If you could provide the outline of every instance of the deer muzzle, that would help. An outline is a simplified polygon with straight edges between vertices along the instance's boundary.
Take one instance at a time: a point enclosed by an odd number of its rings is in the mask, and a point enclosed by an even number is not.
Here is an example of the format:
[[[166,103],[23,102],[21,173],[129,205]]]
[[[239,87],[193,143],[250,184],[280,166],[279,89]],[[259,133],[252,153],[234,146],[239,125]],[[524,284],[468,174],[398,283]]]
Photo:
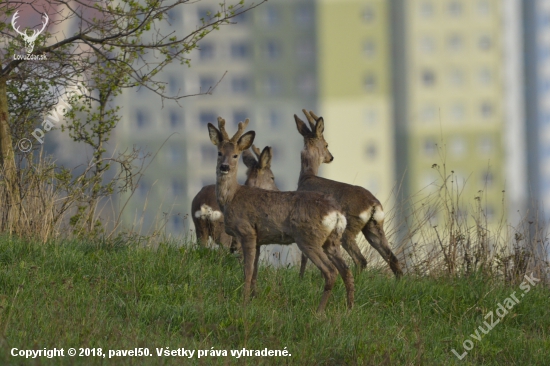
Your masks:
[[[230,166],[227,164],[221,164],[219,169],[222,174],[228,174],[230,169]]]

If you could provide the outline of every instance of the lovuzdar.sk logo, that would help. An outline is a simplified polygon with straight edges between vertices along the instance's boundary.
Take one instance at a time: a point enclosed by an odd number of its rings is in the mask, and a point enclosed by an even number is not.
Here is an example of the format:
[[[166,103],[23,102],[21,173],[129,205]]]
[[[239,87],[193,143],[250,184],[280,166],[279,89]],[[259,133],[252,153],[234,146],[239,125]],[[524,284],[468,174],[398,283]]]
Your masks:
[[[48,23],[49,19],[48,15],[45,12],[43,15],[44,20],[42,28],[38,32],[36,29],[32,29],[32,34],[28,36],[27,32],[28,28],[21,32],[16,24],[16,20],[19,18],[17,10],[12,18],[12,22],[11,23],[13,28],[17,33],[23,37],[25,43],[26,55],[14,55],[14,59],[31,60],[44,60],[46,55],[32,55],[34,44],[37,38],[45,29]]]

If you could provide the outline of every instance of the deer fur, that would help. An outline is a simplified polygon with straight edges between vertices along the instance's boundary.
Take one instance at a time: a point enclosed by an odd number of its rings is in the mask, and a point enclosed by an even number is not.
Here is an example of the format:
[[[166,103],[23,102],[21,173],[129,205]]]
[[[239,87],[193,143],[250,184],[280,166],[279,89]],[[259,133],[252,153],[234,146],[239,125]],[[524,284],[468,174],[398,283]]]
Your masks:
[[[291,192],[269,191],[255,187],[239,185],[236,180],[239,154],[252,145],[255,135],[254,131],[243,133],[249,121],[241,122],[236,134],[230,139],[225,129],[225,121],[219,116],[218,121],[219,130],[209,122],[208,128],[211,141],[218,149],[218,159],[216,169],[216,196],[225,218],[225,231],[235,237],[242,246],[245,278],[243,293],[246,303],[252,293],[254,297],[256,287],[260,246],[267,244],[290,244],[296,242],[299,248],[321,271],[325,279],[324,291],[317,310],[320,312],[324,310],[339,271],[346,287],[348,308],[352,308],[354,299],[354,286],[352,274],[340,253],[340,237],[346,226],[346,220],[335,200],[318,192]]]
[[[232,252],[239,250],[238,243],[232,240],[233,238],[225,232],[224,217],[222,212],[217,202],[216,196],[215,185],[207,185],[202,188],[193,199],[191,210],[198,241],[201,245],[207,245],[209,235],[215,243],[230,248]],[[249,148],[242,153],[243,161],[248,168],[246,173],[247,179],[244,185],[251,186],[255,186],[269,190],[279,190],[275,183],[274,173],[271,171],[272,147],[266,146],[261,153],[257,146],[252,145],[253,155]]]
[[[389,265],[395,275],[398,279],[402,274],[399,262],[389,246],[383,227],[384,223],[384,212],[381,204],[372,193],[362,187],[334,181],[317,176],[320,164],[333,162],[334,158],[328,149],[328,145],[323,136],[324,128],[324,121],[322,117],[317,117],[314,113],[303,110],[309,124],[310,128],[296,115],[294,116],[298,132],[304,137],[304,148],[301,153],[301,168],[298,185],[298,191],[313,191],[332,196],[340,204],[347,220],[347,226],[342,238],[342,245],[358,266],[362,269],[366,267],[367,262],[356,243],[357,236],[361,231],[371,246],[375,248]],[[300,276],[303,277],[308,257],[302,254]]]

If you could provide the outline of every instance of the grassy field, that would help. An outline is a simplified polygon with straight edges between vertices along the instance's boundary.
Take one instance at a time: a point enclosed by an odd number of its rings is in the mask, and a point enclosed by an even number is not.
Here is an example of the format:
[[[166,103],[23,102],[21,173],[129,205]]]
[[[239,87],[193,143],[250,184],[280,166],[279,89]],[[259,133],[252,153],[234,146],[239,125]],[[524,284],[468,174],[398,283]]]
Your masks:
[[[40,244],[0,237],[0,365],[40,364],[145,364],[150,365],[208,364],[379,365],[548,365],[550,358],[550,291],[542,285],[534,285],[527,294],[517,285],[506,287],[483,277],[453,278],[421,278],[406,276],[397,283],[389,273],[371,270],[355,275],[356,305],[352,312],[346,312],[344,287],[340,278],[323,316],[315,313],[324,282],[317,269],[310,267],[305,279],[300,282],[297,269],[260,268],[259,295],[245,308],[241,301],[242,269],[240,261],[224,251],[162,245],[155,250],[124,241],[109,244],[78,242]],[[69,347],[94,349],[106,354],[111,350],[130,350],[147,347],[152,357],[71,357],[67,355]],[[494,323],[499,319],[495,312],[492,322],[486,314],[497,309],[514,292],[519,301],[486,335],[478,329],[486,321]],[[10,355],[14,347],[20,350],[63,348],[65,357],[27,359]],[[231,350],[287,350],[290,355],[285,357],[231,356]],[[157,356],[157,348],[196,350],[192,359],[177,356]],[[228,356],[210,356],[213,350],[227,351]],[[198,350],[208,350],[207,355],[198,358]],[[460,361],[451,349],[464,356]],[[465,356],[464,344],[471,349]]]

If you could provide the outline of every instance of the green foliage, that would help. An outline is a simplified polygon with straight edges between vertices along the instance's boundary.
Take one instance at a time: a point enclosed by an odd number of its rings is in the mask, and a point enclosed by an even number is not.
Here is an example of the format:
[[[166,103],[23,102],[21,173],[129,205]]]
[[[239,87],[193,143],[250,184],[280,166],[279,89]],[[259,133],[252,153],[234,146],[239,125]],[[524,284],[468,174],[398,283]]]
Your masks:
[[[484,316],[518,288],[498,284],[490,278],[477,274],[461,278],[423,278],[406,275],[400,282],[378,271],[367,271],[355,276],[356,306],[350,313],[346,311],[344,286],[339,279],[324,315],[316,315],[315,310],[322,291],[323,281],[317,269],[308,271],[303,281],[299,281],[297,269],[260,267],[258,282],[258,295],[246,308],[241,304],[242,268],[238,260],[225,251],[162,244],[155,249],[143,247],[136,238],[120,238],[113,241],[80,241],[40,244],[0,238],[0,364],[15,364],[25,361],[9,356],[10,348],[99,347],[104,350],[148,347],[154,354],[156,347],[199,349],[282,349],[286,346],[292,356],[288,358],[247,358],[243,361],[228,357],[185,360],[179,357],[120,358],[110,361],[119,364],[179,365],[183,364],[225,364],[362,365],[401,365],[405,364],[450,365],[508,365],[513,364],[546,365],[548,359],[550,318],[547,303],[550,292],[542,284],[532,289],[492,331],[481,339],[461,362],[450,351],[454,348],[461,354],[462,344],[484,322]],[[37,360],[49,364],[104,364],[105,360],[91,357]]]

